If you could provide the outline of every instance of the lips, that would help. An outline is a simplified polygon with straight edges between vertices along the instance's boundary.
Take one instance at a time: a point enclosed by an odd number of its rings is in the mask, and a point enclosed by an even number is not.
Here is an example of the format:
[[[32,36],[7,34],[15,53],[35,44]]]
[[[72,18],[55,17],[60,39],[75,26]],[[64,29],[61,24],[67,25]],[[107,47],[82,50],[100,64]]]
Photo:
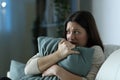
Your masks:
[[[77,45],[77,43],[75,42],[71,42],[72,44]]]

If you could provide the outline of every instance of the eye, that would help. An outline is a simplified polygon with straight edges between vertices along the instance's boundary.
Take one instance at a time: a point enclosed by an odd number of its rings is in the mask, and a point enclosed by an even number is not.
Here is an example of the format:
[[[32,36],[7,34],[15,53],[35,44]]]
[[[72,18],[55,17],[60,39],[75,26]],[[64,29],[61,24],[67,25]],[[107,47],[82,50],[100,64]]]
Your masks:
[[[70,32],[71,31],[66,31],[66,34],[69,34]]]
[[[74,34],[80,34],[80,32],[78,31],[74,31]]]

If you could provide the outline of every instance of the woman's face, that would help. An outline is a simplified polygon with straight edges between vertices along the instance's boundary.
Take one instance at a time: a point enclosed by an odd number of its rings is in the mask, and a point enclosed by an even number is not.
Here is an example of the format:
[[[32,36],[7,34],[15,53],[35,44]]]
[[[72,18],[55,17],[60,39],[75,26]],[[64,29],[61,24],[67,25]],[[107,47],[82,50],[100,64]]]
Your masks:
[[[71,22],[71,21],[67,23],[67,25],[66,32],[67,30],[66,36],[67,40],[76,45],[82,46],[86,46],[88,37],[87,34],[86,30],[85,29],[81,27],[82,26],[75,22]]]

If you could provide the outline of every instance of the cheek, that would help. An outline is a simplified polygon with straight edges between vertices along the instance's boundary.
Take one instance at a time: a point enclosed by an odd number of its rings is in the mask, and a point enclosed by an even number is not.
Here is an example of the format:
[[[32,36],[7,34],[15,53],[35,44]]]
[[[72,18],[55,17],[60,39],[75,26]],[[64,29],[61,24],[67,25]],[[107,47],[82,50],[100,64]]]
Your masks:
[[[87,42],[87,38],[88,40],[87,35],[79,35],[78,37],[77,35],[77,40],[81,43],[86,44]]]
[[[66,34],[66,39],[69,40],[69,36],[70,38],[69,34]]]
[[[82,35],[81,38],[82,39],[85,41],[87,40],[87,36],[86,35]]]

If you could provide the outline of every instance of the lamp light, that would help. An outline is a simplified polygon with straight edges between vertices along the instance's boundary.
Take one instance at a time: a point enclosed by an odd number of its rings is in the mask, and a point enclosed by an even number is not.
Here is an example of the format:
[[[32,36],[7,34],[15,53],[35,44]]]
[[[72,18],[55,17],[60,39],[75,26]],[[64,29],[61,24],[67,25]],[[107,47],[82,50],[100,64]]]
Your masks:
[[[7,4],[4,0],[2,3],[1,1],[1,7],[4,8],[8,5]]]

